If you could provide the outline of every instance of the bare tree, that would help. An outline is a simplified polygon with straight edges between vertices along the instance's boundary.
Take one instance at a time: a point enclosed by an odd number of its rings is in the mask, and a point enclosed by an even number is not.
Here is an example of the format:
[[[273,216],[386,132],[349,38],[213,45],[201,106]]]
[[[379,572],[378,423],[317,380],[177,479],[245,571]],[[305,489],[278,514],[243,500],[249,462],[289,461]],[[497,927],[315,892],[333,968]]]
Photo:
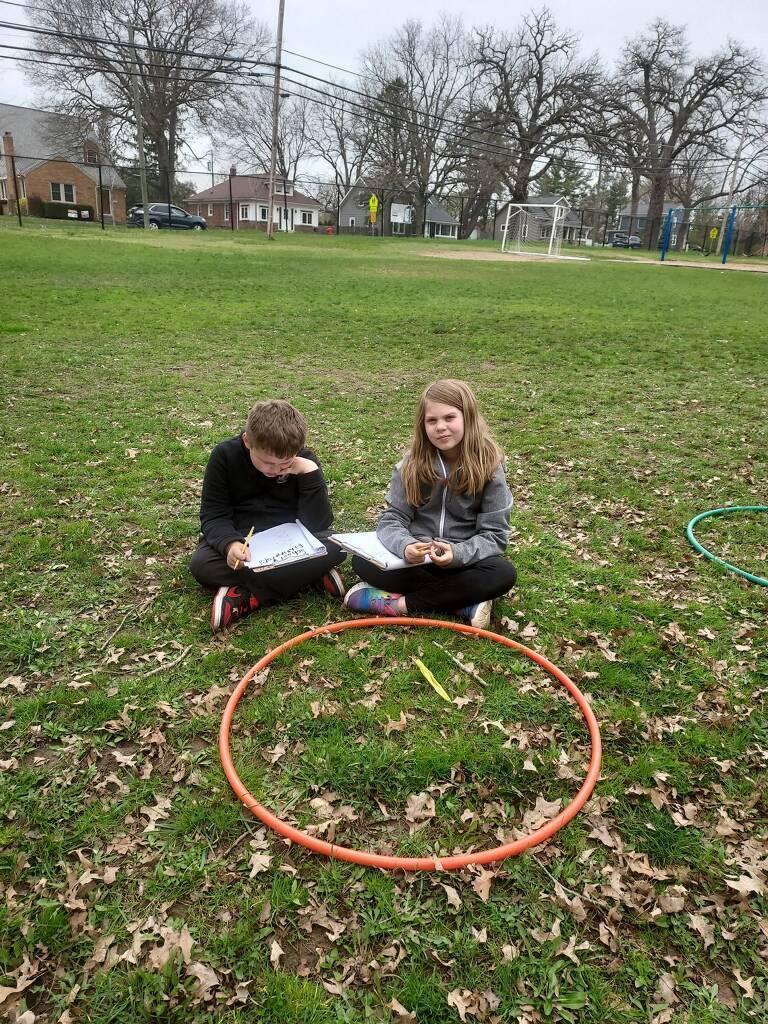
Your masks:
[[[467,141],[461,137],[462,102],[469,84],[466,35],[460,21],[444,16],[428,31],[417,21],[406,22],[393,36],[363,56],[363,75],[375,113],[371,119],[372,133],[369,163],[379,178],[413,187],[417,197],[415,223],[417,232],[422,234],[428,197],[441,192],[450,180],[467,146]]]
[[[244,69],[248,60],[263,57],[269,41],[268,32],[251,18],[246,5],[235,0],[71,0],[64,7],[53,0],[40,0],[30,13],[34,28],[52,30],[62,35],[36,35],[37,45],[55,53],[66,66],[37,65],[28,75],[39,88],[43,101],[54,109],[91,122],[107,117],[117,128],[117,140],[124,146],[134,146],[136,129],[132,96],[131,49],[126,47],[128,23],[135,27],[136,57],[145,135],[151,155],[173,180],[180,140],[198,112],[228,89],[227,73]],[[189,51],[213,55],[204,57],[190,56]]]
[[[685,30],[660,19],[651,24],[647,32],[626,44],[613,95],[616,121],[640,141],[644,176],[650,187],[647,232],[661,224],[663,205],[678,163],[687,153],[718,152],[724,140],[738,134],[751,104],[765,94],[763,70],[756,54],[730,40],[722,51],[709,57],[693,60],[690,55]]]
[[[363,100],[352,96],[340,86],[335,86],[328,90],[332,98],[329,102],[316,103],[311,126],[311,155],[332,171],[335,187],[341,192],[346,192],[362,175],[369,157],[374,129],[373,122],[355,104],[363,104]]]
[[[232,159],[242,160],[253,166],[260,173],[269,173],[271,146],[272,105],[272,89],[249,86],[232,91],[213,118],[208,119],[209,126],[214,122],[216,138]],[[278,177],[295,179],[303,162],[312,155],[312,123],[314,111],[308,97],[298,94],[281,97],[278,123],[276,165]]]
[[[577,55],[578,37],[558,29],[547,7],[527,16],[514,34],[508,34],[489,28],[476,30],[477,35],[474,62],[488,88],[488,102],[495,115],[497,129],[507,132],[515,156],[506,169],[504,179],[514,201],[525,202],[532,184],[547,172],[553,159],[561,155],[575,142],[585,138],[590,115],[601,86],[600,69],[596,57],[581,61]]]

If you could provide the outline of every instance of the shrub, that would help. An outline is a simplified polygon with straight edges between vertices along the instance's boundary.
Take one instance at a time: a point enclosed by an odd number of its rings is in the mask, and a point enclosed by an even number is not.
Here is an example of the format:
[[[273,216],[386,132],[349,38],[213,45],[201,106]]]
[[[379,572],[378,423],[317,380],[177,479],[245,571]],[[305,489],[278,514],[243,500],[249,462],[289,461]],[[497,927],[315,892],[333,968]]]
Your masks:
[[[38,195],[29,195],[27,202],[27,210],[30,215],[37,217],[43,217],[43,201]]]
[[[42,216],[51,219],[94,221],[94,210],[92,206],[83,204],[75,204],[55,202],[49,202],[41,201],[42,211]],[[69,211],[75,211],[77,216],[71,216]]]

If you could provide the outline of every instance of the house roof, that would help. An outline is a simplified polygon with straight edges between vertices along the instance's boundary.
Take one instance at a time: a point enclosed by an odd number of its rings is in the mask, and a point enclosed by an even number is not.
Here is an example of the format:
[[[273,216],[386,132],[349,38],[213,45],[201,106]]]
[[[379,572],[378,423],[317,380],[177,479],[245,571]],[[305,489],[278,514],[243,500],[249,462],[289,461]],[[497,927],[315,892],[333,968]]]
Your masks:
[[[189,198],[186,203],[201,202],[230,202],[230,182],[232,201],[269,201],[269,178],[265,175],[233,175],[226,180],[199,192]],[[294,189],[293,195],[289,194],[287,198],[292,205],[300,204],[301,206],[321,208],[321,204],[316,200],[299,192]],[[283,199],[283,193],[276,193],[276,198]]]
[[[9,131],[13,137],[17,174],[22,175],[52,159],[61,158],[77,165],[95,184],[99,183],[98,166],[83,162],[83,152],[75,140],[78,124],[78,119],[64,115],[16,105],[0,103],[0,135]],[[106,187],[126,188],[125,183],[117,172],[110,166],[102,165],[102,184]],[[92,131],[87,131],[84,137],[98,147],[98,140]]]
[[[555,195],[529,196],[525,201],[525,205],[534,206],[530,212],[536,221],[552,221],[552,214],[549,208],[557,204],[565,205],[567,210],[566,215],[562,222],[563,226],[578,227],[581,223],[581,218],[571,211],[570,205],[566,197]],[[506,211],[511,202],[509,200],[499,207],[496,217],[497,221],[500,216],[506,217]]]
[[[427,223],[455,225],[459,225],[459,220],[451,215],[431,199],[427,200],[426,218]]]

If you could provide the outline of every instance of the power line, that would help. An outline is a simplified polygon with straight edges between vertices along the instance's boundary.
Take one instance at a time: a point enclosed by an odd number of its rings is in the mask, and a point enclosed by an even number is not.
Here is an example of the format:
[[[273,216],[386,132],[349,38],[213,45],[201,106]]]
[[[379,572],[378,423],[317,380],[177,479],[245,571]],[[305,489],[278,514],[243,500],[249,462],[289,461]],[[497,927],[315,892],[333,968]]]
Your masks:
[[[226,61],[242,65],[274,67],[274,63],[242,56],[232,57],[173,47],[151,46],[144,44],[135,44],[88,35],[28,26],[17,26],[12,23],[0,22],[0,27],[29,31],[62,39],[104,44],[109,46],[145,50],[177,56],[186,56],[219,62]],[[426,125],[415,122],[404,122],[422,130],[426,129],[436,133],[429,121],[450,124],[465,132],[475,134],[482,133],[505,139],[504,133],[496,132],[493,128],[473,127],[443,115],[429,114],[416,108],[386,100],[388,107],[400,109],[426,119]],[[287,70],[330,86],[360,96],[370,101],[377,102],[369,94],[349,86],[284,65]],[[508,156],[509,148],[484,140],[466,140],[488,151],[493,150]],[[637,170],[643,175],[653,170],[645,165],[634,166],[626,164],[627,170]],[[381,110],[347,100],[349,104],[379,115]],[[235,69],[221,67],[216,69],[217,73],[234,73],[249,74],[241,68]],[[336,98],[303,82],[292,83],[331,98]],[[49,13],[42,8],[14,3],[11,5]],[[592,160],[592,167],[598,166],[598,161]],[[0,0],[0,3],[10,3],[12,0]],[[391,113],[388,119],[393,120]]]
[[[472,127],[461,122],[438,115],[427,114],[414,108],[387,101],[387,106],[410,111],[427,120],[426,125],[388,114],[388,121],[423,130],[430,130],[436,135],[460,141],[467,148],[479,149],[487,153],[497,152],[507,157],[511,156],[510,148],[497,145],[487,139],[475,139],[466,137],[480,133],[505,138],[502,134],[494,131],[490,128]],[[223,61],[254,66],[274,67],[274,63],[243,57],[231,57],[172,47],[152,46],[137,43],[135,48],[128,43],[82,34],[18,26],[8,22],[0,22],[0,26],[18,30],[31,31],[61,39],[99,43],[114,47],[148,50],[152,53],[163,53],[219,62]],[[286,69],[341,90],[362,96],[370,102],[378,102],[366,93],[286,66]],[[333,109],[337,109],[339,97],[301,81],[286,79],[292,84],[334,101]],[[246,71],[243,67],[231,68],[225,66],[210,70],[214,74],[229,74],[252,77],[266,77],[267,73],[257,73]],[[342,102],[368,113],[381,114],[381,106],[373,107],[342,97]],[[623,164],[613,160],[615,166],[646,175],[653,169],[644,164],[639,165]],[[439,131],[431,122],[454,124],[461,129],[462,135]],[[582,167],[598,167],[598,160],[580,161]],[[145,59],[142,64],[146,67],[160,67],[166,70],[168,65],[159,65]],[[109,69],[87,68],[87,74],[107,73]],[[719,158],[708,165],[713,166],[731,162],[726,158]],[[32,10],[45,11],[30,5],[13,3],[12,5]],[[199,72],[205,70],[198,67],[177,66],[181,69]],[[331,106],[309,96],[308,100],[322,106]],[[109,60],[126,63],[125,59],[110,55]],[[168,77],[178,81],[180,76],[148,76],[147,77]],[[227,84],[208,78],[209,84]],[[46,51],[42,49],[38,52],[58,54],[58,51]],[[537,159],[554,159],[551,154]],[[45,64],[47,62],[27,60],[31,63]],[[566,159],[565,153],[554,155]],[[0,0],[0,3],[11,3],[11,0]],[[85,59],[85,55],[72,55]],[[61,66],[49,61],[51,66]]]

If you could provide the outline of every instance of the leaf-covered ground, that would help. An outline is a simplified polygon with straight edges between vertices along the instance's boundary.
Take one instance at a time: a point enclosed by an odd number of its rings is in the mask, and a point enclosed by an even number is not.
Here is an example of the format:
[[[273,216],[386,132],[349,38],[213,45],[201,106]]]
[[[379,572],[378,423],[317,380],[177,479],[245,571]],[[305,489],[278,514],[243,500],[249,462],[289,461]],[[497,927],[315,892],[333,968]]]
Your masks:
[[[207,1022],[576,1022],[715,1024],[767,1019],[766,589],[720,570],[690,549],[683,530],[691,516],[720,504],[768,504],[765,277],[614,262],[498,264],[429,259],[435,244],[373,239],[150,236],[61,226],[14,227],[0,226],[2,382],[0,680],[2,921],[0,1007],[12,1022]],[[487,869],[408,875],[354,867],[287,844],[243,809],[224,780],[216,747],[219,718],[233,686],[268,649],[310,627],[347,617],[337,603],[313,594],[253,616],[222,637],[209,633],[209,599],[188,575],[202,471],[212,445],[240,429],[247,407],[262,396],[288,397],[305,412],[331,487],[339,528],[363,527],[374,520],[421,388],[439,375],[471,380],[509,458],[518,589],[495,606],[494,629],[550,657],[587,693],[603,730],[604,772],[586,809],[545,846]],[[436,856],[508,842],[557,812],[576,792],[590,756],[587,733],[576,705],[534,663],[507,648],[442,631],[392,628],[319,637],[283,655],[247,690],[235,717],[232,746],[236,767],[256,798],[284,819],[330,841],[385,852]],[[759,576],[768,576],[768,515],[755,513],[704,521],[696,533],[705,547]],[[450,694],[448,705],[425,682],[413,659],[423,659]]]

